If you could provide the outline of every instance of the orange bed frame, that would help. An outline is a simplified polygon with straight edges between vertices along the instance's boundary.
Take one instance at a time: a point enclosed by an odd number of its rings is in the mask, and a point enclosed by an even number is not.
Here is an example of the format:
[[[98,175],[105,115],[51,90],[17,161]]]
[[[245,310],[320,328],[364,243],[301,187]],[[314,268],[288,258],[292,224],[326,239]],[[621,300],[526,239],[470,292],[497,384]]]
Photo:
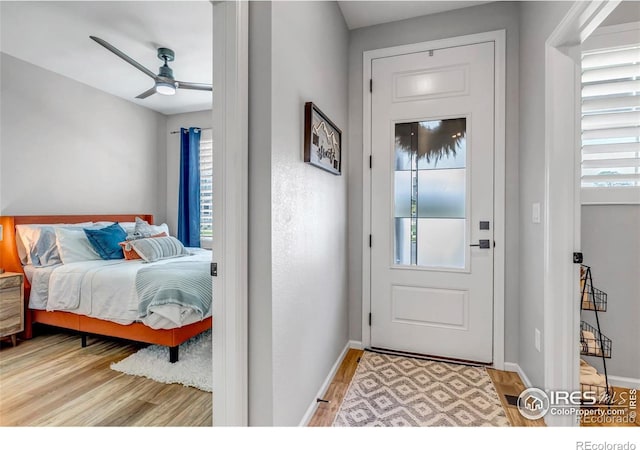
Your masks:
[[[198,322],[172,329],[154,329],[138,322],[127,325],[121,325],[117,323],[62,311],[55,311],[35,310],[28,308],[28,300],[31,287],[26,277],[18,254],[15,236],[15,226],[23,224],[39,224],[72,223],[95,221],[107,221],[130,222],[135,221],[135,217],[139,217],[153,225],[153,216],[145,214],[130,215],[126,214],[118,215],[58,215],[36,216],[0,216],[0,224],[3,228],[2,240],[0,240],[0,267],[9,272],[23,273],[25,298],[25,327],[22,337],[27,340],[33,337],[33,324],[43,324],[78,331],[82,338],[82,345],[86,347],[86,335],[91,334],[120,338],[135,341],[166,346],[170,348],[170,362],[178,361],[178,346],[185,341],[212,327],[212,318],[208,317]]]

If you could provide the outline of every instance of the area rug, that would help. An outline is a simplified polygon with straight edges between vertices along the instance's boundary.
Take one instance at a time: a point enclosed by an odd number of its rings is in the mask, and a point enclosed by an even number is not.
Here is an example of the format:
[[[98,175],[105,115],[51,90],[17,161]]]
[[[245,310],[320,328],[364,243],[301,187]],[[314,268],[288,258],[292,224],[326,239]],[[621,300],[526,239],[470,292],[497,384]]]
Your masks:
[[[479,367],[375,353],[365,350],[344,399],[333,423],[333,427],[381,426],[470,426],[510,426],[488,373],[483,367]]]
[[[111,369],[131,375],[146,377],[159,382],[170,384],[177,383],[212,393],[213,379],[212,350],[212,334],[210,329],[182,343],[179,347],[179,360],[174,363],[169,363],[169,347],[154,345],[146,347],[118,362],[110,364]]]

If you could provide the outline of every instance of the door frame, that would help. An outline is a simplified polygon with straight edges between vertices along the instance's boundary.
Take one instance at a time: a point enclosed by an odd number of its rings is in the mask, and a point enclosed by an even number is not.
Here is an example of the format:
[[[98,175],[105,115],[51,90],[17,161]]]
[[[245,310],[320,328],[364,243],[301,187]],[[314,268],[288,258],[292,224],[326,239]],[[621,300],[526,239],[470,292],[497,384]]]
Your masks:
[[[506,73],[506,29],[487,32],[367,51],[363,52],[363,183],[363,224],[362,245],[363,251],[362,282],[362,343],[365,348],[369,347],[371,342],[369,315],[371,311],[371,249],[368,244],[371,231],[371,173],[368,160],[371,155],[371,94],[369,90],[372,63],[374,59],[427,51],[434,49],[474,44],[493,41],[495,45],[494,100],[495,105],[494,120],[494,239],[497,244],[494,248],[494,287],[493,310],[493,368],[504,369],[505,262],[506,249],[505,230],[505,145]]]
[[[213,101],[212,114],[214,177],[214,203],[215,207],[213,243],[213,261],[218,263],[217,276],[213,278],[213,389],[214,395],[213,426],[248,426],[248,251],[247,247],[248,225],[248,4],[245,0],[235,2],[223,1],[213,2]]]
[[[580,303],[578,266],[572,262],[572,253],[580,250],[580,215],[581,107],[581,79],[580,48],[582,43],[619,4],[621,0],[598,1],[576,1],[545,43],[545,196],[544,221],[544,327],[544,389],[549,390],[579,391],[579,355],[578,344],[580,312],[577,307]],[[545,415],[546,425],[577,426],[575,416]]]

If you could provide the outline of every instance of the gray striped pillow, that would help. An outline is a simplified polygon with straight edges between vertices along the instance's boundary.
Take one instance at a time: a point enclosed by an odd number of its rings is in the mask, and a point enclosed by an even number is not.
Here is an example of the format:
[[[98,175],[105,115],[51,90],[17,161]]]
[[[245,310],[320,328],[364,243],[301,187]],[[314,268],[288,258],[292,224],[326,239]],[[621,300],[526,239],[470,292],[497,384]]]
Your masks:
[[[180,241],[174,237],[170,236],[163,237],[145,238],[129,241],[128,243],[144,261],[149,262],[157,261],[163,259],[179,257],[189,255],[189,253]]]

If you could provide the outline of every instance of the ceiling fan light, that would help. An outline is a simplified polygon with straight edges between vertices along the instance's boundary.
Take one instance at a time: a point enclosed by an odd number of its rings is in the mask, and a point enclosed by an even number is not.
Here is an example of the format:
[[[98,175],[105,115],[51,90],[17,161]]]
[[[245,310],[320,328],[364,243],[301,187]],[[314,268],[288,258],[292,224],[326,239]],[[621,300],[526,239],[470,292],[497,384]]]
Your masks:
[[[158,94],[165,95],[174,95],[176,92],[176,88],[174,84],[167,82],[158,81],[155,86],[155,89]]]

